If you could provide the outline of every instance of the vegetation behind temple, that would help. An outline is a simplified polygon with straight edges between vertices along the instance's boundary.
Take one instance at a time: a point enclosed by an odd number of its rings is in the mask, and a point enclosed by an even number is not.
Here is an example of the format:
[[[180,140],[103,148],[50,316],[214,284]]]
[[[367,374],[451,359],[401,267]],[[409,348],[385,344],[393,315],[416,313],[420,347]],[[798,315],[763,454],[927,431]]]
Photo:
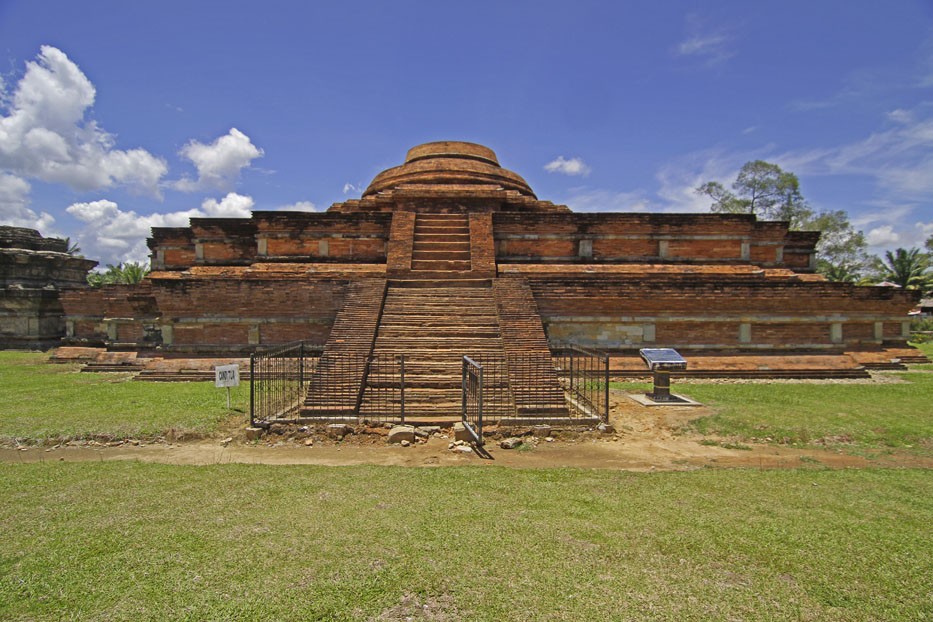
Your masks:
[[[883,258],[869,254],[865,235],[852,226],[845,210],[825,211],[814,208],[802,195],[798,178],[795,174],[781,169],[778,165],[760,160],[745,163],[729,189],[717,181],[709,181],[699,186],[695,191],[712,199],[711,211],[715,213],[742,213],[755,214],[759,219],[789,221],[791,229],[820,231],[822,235],[817,248],[817,270],[831,280],[869,284],[887,281],[909,289],[929,290],[933,285],[933,236],[927,239],[925,251],[918,248],[889,250]]]
[[[108,263],[106,270],[102,271],[93,271],[89,273],[87,278],[89,286],[96,287],[111,284],[135,284],[141,282],[150,271],[148,265],[138,262],[122,262],[115,266]]]

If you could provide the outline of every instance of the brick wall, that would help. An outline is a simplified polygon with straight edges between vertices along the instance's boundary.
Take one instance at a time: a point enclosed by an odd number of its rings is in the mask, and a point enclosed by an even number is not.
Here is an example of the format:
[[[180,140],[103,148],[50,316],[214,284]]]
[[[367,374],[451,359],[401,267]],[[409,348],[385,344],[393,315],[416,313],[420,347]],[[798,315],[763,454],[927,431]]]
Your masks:
[[[687,263],[716,262],[741,263],[751,261],[767,266],[779,267],[784,265],[784,247],[788,242],[793,247],[790,253],[795,266],[806,271],[819,234],[808,232],[788,232],[786,222],[760,222],[750,215],[690,214],[498,213],[493,215],[497,260],[501,262],[683,262]]]
[[[416,213],[407,211],[400,211],[394,213],[392,218],[390,236],[388,244],[387,263],[387,275],[407,273],[411,268]]]
[[[495,275],[496,271],[495,246],[493,238],[493,222],[491,213],[474,213],[469,215],[471,266],[472,271],[491,276]]]
[[[796,281],[792,279],[750,281],[724,278],[715,279],[686,274],[682,278],[628,279],[547,278],[529,279],[537,305],[552,339],[575,340],[617,347],[644,345],[751,347],[829,347],[875,343],[874,322],[884,321],[885,339],[900,339],[900,324],[896,319],[906,316],[915,296],[909,292],[877,287],[861,287],[840,283]],[[841,325],[841,334],[834,338],[832,324]]]

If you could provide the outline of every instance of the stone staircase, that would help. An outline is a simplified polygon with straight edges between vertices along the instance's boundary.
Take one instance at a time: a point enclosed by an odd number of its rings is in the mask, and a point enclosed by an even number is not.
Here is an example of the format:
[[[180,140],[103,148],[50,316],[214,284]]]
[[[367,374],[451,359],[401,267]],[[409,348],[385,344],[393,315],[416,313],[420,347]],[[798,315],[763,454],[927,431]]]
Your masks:
[[[400,281],[389,286],[373,353],[378,360],[405,355],[405,422],[422,423],[443,423],[458,420],[460,416],[462,360],[464,355],[489,364],[484,378],[487,391],[484,406],[485,416],[494,420],[514,414],[507,374],[502,363],[503,351],[494,296],[489,280],[459,281],[454,287],[442,282],[432,285],[415,281]],[[364,398],[360,413],[362,417],[378,417],[380,408],[378,391],[383,388],[371,381]]]
[[[469,271],[471,267],[470,232],[468,216],[464,214],[416,214],[415,220],[411,267],[413,272],[428,272]]]
[[[351,285],[344,303],[337,316],[316,368],[310,377],[308,393],[301,413],[301,417],[355,418],[362,396],[368,365],[367,359],[372,351],[386,293],[386,281],[382,279],[363,279]]]
[[[548,342],[532,292],[526,280],[522,278],[507,277],[496,279],[493,283],[493,291],[504,350],[507,357],[514,401],[519,416],[531,416],[540,418],[569,416],[562,387],[554,367]]]
[[[404,387],[404,418],[407,423],[451,424],[461,418],[463,356],[468,356],[483,366],[483,402],[485,419],[505,422],[565,419],[570,417],[530,287],[523,278],[476,278],[471,261],[471,225],[467,214],[415,214],[404,235],[410,235],[411,263],[391,281],[372,279],[352,289],[338,315],[311,382],[301,417],[395,421],[401,419]],[[401,377],[404,356],[404,383]]]

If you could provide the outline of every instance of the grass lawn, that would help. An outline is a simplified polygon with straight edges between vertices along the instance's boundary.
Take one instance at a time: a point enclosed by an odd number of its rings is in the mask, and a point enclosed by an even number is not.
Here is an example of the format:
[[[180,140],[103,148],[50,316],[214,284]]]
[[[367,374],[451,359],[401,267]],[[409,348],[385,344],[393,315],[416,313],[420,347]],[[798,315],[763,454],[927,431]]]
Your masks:
[[[907,448],[924,453],[933,453],[933,374],[922,372],[897,374],[907,382],[894,384],[759,384],[704,384],[672,383],[675,391],[709,405],[716,411],[714,415],[697,419],[692,423],[700,433],[738,437],[744,440],[771,438],[778,442],[805,444],[823,440],[826,444],[848,443],[871,448]],[[612,387],[632,391],[648,391],[651,384],[632,383],[612,383]]]
[[[510,470],[495,468],[298,467],[245,465],[193,467],[127,463],[58,463],[5,465],[0,484],[0,529],[9,536],[0,552],[0,619],[216,620],[735,620],[921,620],[933,615],[933,472],[920,470],[706,471],[648,474],[571,470]]]
[[[0,406],[0,442],[22,439],[31,442],[53,439],[87,438],[97,436],[111,436],[117,438],[140,438],[160,435],[171,429],[181,432],[202,433],[212,431],[228,414],[224,389],[216,389],[211,382],[185,383],[158,383],[129,381],[129,374],[95,373],[80,373],[76,365],[52,365],[46,363],[47,354],[0,351],[0,385],[3,389],[3,400]],[[248,403],[248,386],[242,385],[233,390],[233,407],[245,414]]]
[[[933,361],[933,341],[925,343],[919,344],[911,344],[916,347],[922,352],[929,358]],[[924,370],[929,371],[933,371],[933,364],[924,364],[915,366],[916,369]]]

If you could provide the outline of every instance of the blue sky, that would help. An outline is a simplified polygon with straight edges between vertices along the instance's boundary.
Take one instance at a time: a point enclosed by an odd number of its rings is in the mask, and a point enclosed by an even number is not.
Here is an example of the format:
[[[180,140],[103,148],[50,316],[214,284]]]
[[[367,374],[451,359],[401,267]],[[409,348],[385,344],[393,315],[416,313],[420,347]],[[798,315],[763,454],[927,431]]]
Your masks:
[[[804,195],[819,209],[845,209],[877,250],[922,244],[933,228],[933,3],[917,1],[653,2],[236,2],[79,2],[0,0],[0,46],[3,95],[0,117],[0,221],[76,238],[87,256],[105,263],[144,258],[148,227],[185,225],[190,215],[247,215],[250,209],[325,209],[334,202],[357,196],[377,172],[401,162],[408,147],[431,140],[469,140],[493,147],[503,165],[523,175],[540,197],[583,211],[707,211],[708,203],[692,191],[709,178],[730,181],[743,163],[760,157],[799,174]]]

